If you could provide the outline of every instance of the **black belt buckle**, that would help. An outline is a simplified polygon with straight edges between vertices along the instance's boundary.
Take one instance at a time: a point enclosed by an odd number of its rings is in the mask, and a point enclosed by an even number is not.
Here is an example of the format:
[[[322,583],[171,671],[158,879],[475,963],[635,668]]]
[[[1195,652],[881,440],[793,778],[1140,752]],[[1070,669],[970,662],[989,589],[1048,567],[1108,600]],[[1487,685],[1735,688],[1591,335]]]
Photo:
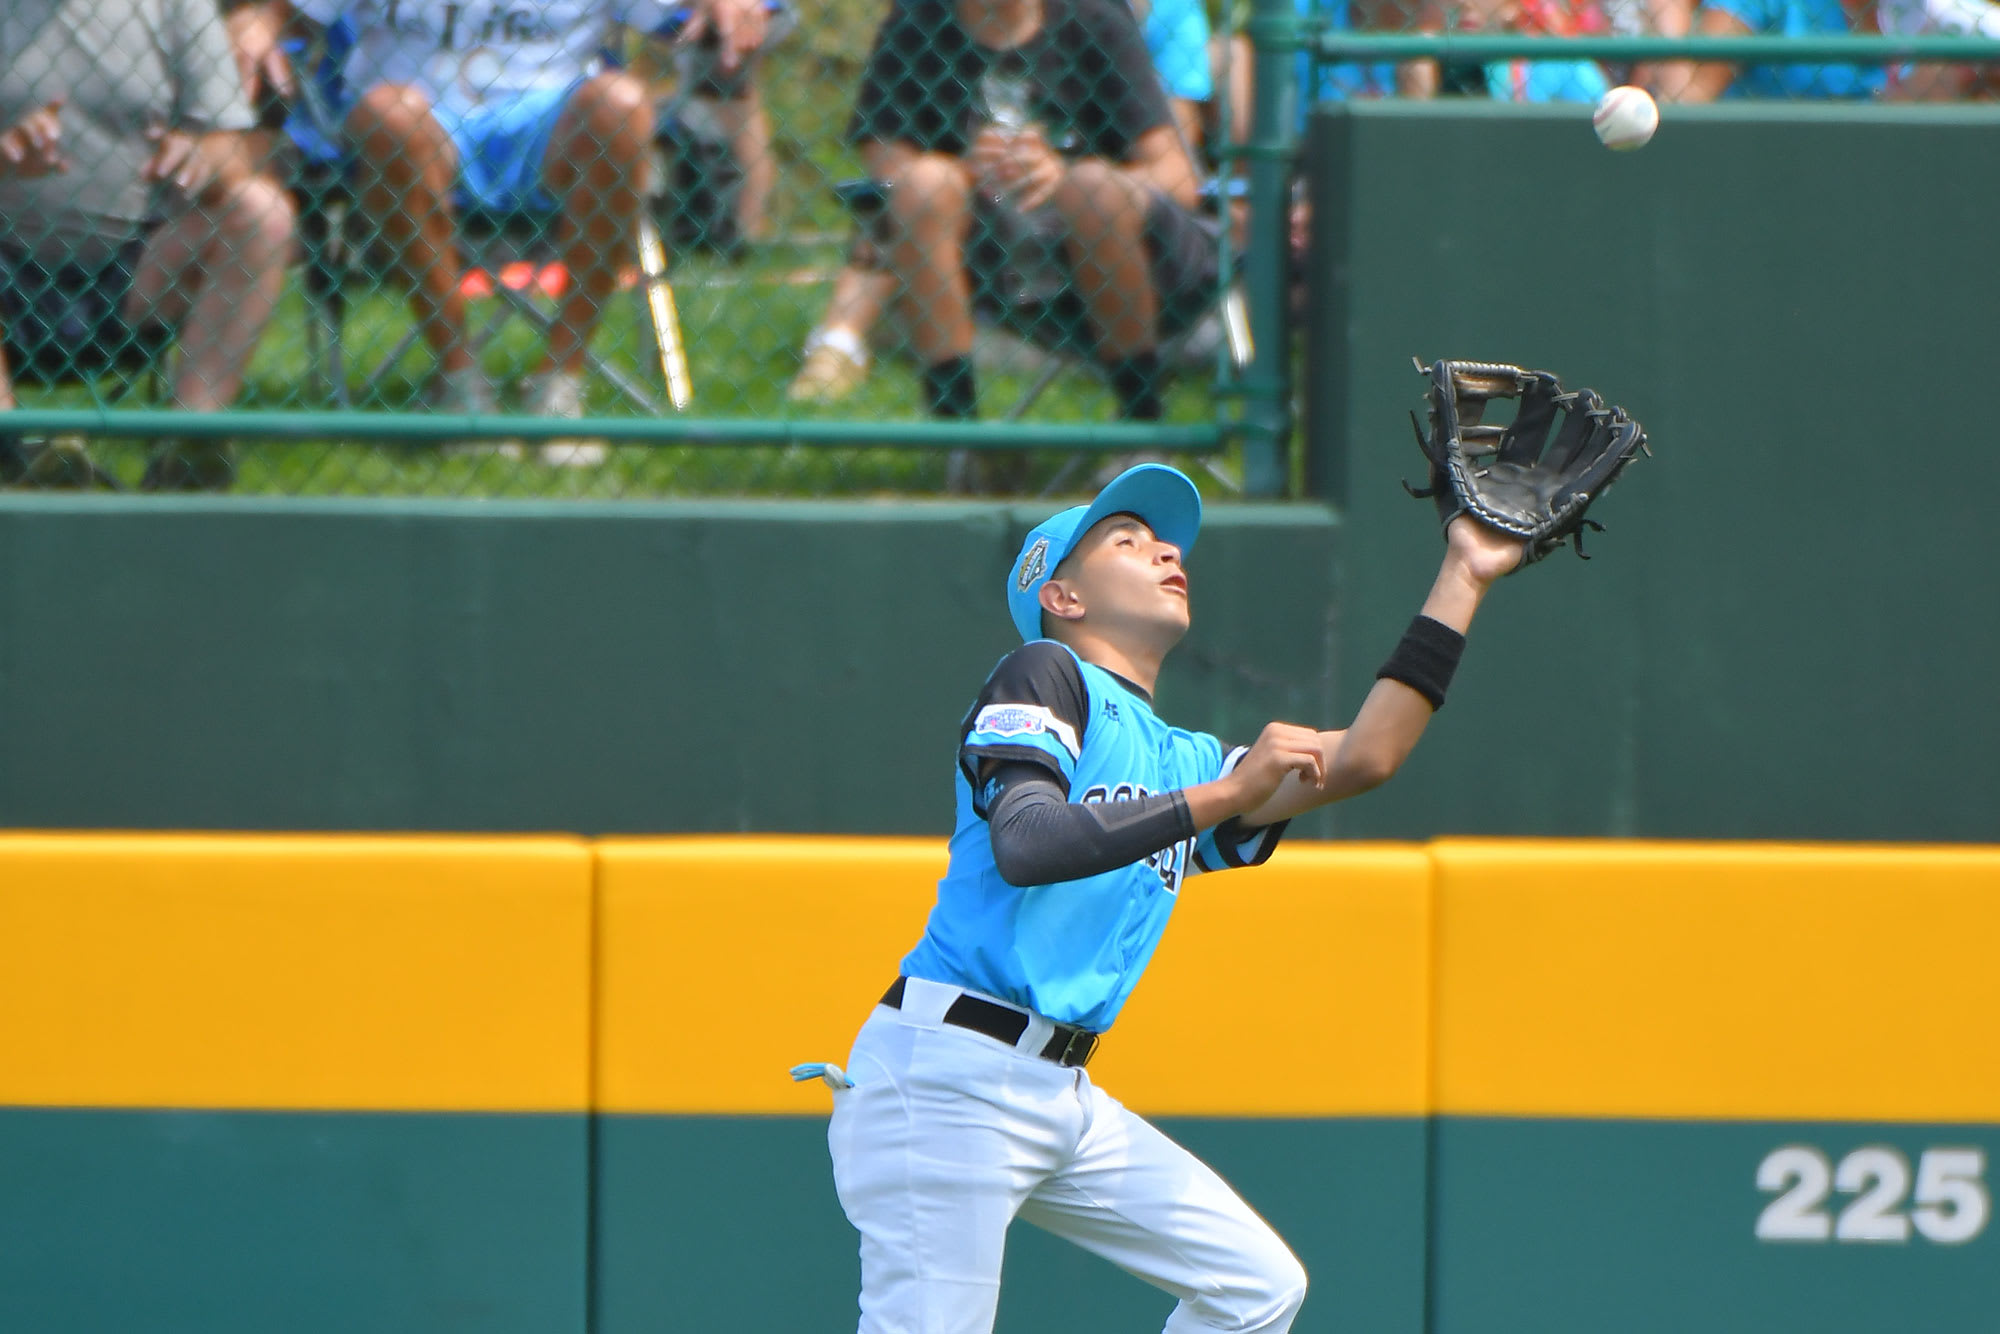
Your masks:
[[[1092,1058],[1102,1035],[1085,1029],[1059,1027],[1041,1053],[1043,1057],[1064,1067],[1079,1068],[1087,1065]]]

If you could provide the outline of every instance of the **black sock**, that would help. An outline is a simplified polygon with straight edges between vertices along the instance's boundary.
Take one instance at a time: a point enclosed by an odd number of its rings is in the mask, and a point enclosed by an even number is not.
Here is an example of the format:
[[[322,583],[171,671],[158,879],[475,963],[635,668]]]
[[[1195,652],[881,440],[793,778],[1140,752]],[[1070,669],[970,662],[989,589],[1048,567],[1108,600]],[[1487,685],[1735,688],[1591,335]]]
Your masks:
[[[1163,404],[1160,391],[1161,367],[1157,349],[1148,349],[1107,363],[1111,386],[1119,404],[1118,416],[1126,420],[1156,421],[1163,417]]]
[[[929,410],[933,416],[949,418],[973,418],[977,416],[977,391],[973,364],[970,356],[957,356],[928,365],[923,372],[924,391]]]

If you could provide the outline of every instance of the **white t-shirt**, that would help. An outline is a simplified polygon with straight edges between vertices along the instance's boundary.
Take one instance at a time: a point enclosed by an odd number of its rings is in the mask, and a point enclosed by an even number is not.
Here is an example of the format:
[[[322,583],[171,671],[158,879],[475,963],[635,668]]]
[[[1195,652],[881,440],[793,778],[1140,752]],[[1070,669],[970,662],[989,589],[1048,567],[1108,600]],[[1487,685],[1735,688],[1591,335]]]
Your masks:
[[[299,11],[325,27],[344,17],[357,38],[344,72],[349,89],[357,92],[384,82],[415,86],[435,105],[469,106],[532,90],[565,87],[597,69],[600,53],[618,23],[649,31],[664,26],[669,16],[687,5],[650,0],[398,0],[294,0]]]
[[[1977,36],[1990,39],[2000,37],[2000,6],[1980,0],[1881,0],[1878,6],[1878,22],[1883,32],[1893,35],[1915,35],[1931,33]]]

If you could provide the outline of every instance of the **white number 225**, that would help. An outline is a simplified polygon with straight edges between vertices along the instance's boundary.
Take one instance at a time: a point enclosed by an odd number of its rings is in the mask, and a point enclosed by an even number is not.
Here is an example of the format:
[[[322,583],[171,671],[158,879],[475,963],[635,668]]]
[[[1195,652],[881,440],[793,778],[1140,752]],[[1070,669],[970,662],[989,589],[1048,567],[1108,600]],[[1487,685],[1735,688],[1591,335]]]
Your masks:
[[[1819,1149],[1804,1144],[1777,1148],[1760,1163],[1755,1181],[1759,1190],[1780,1193],[1759,1213],[1755,1233],[1760,1240],[1794,1242],[1819,1241],[1905,1243],[1912,1231],[1937,1244],[1961,1244],[1981,1234],[1990,1216],[1990,1199],[1984,1182],[1985,1152],[1977,1148],[1932,1148],[1920,1154],[1915,1184],[1914,1207],[1906,1215],[1898,1209],[1912,1182],[1907,1158],[1892,1147],[1868,1145],[1844,1156],[1836,1169]],[[1834,1219],[1822,1208],[1830,1189],[1856,1197]]]

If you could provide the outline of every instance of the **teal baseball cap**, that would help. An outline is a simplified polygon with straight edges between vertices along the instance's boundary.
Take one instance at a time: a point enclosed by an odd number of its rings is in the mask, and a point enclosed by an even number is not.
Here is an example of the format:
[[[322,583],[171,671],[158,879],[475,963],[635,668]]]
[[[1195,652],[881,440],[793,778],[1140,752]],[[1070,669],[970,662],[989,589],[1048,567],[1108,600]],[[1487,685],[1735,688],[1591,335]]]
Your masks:
[[[1144,521],[1160,539],[1177,547],[1184,558],[1196,541],[1201,519],[1201,499],[1195,484],[1182,472],[1165,464],[1145,463],[1128,469],[1108,484],[1090,504],[1069,508],[1042,522],[1028,535],[1009,574],[1007,594],[1010,614],[1024,642],[1042,638],[1039,590],[1086,532],[1106,517],[1129,512]]]

